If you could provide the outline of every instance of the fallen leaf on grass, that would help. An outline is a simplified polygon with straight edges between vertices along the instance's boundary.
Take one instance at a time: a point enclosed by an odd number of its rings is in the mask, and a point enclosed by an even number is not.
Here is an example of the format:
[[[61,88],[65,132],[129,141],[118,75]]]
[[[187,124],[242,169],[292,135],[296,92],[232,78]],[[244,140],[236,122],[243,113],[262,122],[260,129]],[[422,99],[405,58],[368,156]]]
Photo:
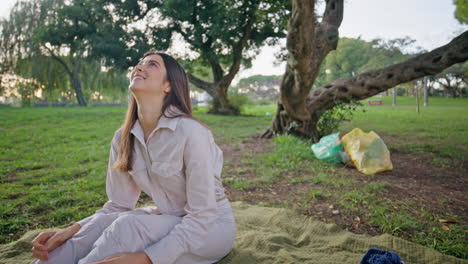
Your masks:
[[[446,225],[442,225],[441,228],[442,230],[446,231],[450,231],[450,228]]]
[[[355,218],[354,216],[354,221],[352,225],[353,228],[357,230],[359,229],[361,220],[359,217],[360,216],[356,216]]]

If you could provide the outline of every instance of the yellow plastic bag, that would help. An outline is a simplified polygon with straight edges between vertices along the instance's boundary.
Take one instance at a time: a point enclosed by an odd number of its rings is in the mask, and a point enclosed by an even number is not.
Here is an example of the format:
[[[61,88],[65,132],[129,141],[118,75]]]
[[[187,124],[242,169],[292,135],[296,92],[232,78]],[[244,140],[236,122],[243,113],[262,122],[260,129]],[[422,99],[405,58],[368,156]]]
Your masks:
[[[351,159],[356,168],[361,172],[368,175],[388,170],[392,170],[393,166],[390,157],[390,153],[387,147],[381,138],[376,133],[372,131],[368,133],[363,132],[360,128],[356,128],[341,138],[345,148],[345,150]]]

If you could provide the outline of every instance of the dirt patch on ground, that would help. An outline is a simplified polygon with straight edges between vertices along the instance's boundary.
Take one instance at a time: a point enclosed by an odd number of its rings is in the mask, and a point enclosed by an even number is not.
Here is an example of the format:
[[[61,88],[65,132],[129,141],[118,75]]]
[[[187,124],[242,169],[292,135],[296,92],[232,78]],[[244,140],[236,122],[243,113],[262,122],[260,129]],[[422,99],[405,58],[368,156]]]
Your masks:
[[[467,211],[468,205],[466,197],[468,182],[468,172],[463,168],[441,168],[432,163],[432,158],[424,154],[418,155],[399,152],[392,152],[391,157],[394,167],[393,171],[380,173],[375,176],[367,176],[352,168],[345,167],[336,169],[336,172],[348,175],[356,182],[355,186],[364,185],[371,181],[385,183],[386,191],[379,194],[380,198],[395,201],[409,201],[424,207],[435,215],[453,215],[460,216],[464,225],[468,224]],[[244,201],[248,203],[293,208],[304,214],[312,216],[320,221],[332,222],[354,233],[365,233],[371,235],[380,234],[379,228],[368,223],[365,210],[359,213],[359,209],[351,211],[325,199],[313,199],[309,201],[306,197],[308,190],[314,185],[309,182],[292,184],[287,181],[279,181],[281,182],[264,185],[260,185],[244,190],[233,188],[228,184],[225,185],[226,191],[231,201]],[[229,177],[247,179],[252,179],[256,177],[251,168],[242,161],[250,157],[273,151],[273,145],[271,140],[254,137],[252,139],[244,141],[238,147],[221,146],[224,152],[225,161],[229,164],[225,166],[224,177]],[[281,174],[281,178],[301,177],[300,171]]]
[[[433,165],[430,158],[421,155],[415,157],[413,154],[394,152],[392,154],[392,161],[395,165],[393,171],[380,173],[378,177],[390,184],[388,195],[394,199],[404,197],[411,199],[423,205],[432,205],[433,208],[437,208],[436,201],[443,197],[447,199],[444,207],[443,212],[454,210],[453,213],[466,216],[466,210],[462,214],[459,210],[468,208],[468,204],[466,197],[468,182],[468,174],[466,171],[452,168],[441,168]]]

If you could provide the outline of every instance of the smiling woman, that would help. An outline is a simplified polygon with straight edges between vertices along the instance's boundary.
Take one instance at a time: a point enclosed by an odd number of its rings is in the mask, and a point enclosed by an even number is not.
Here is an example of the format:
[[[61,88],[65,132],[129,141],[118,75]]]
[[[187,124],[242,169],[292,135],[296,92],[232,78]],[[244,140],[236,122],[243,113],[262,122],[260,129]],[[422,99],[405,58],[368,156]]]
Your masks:
[[[122,127],[117,130],[112,140],[106,183],[106,189],[109,200],[95,214],[76,223],[69,228],[57,231],[41,233],[33,242],[33,255],[38,259],[33,263],[159,263],[214,263],[229,253],[233,246],[236,229],[233,214],[220,179],[223,160],[222,152],[216,144],[209,129],[196,120],[192,115],[187,77],[184,70],[177,61],[165,53],[151,51],[146,53],[131,74],[129,87],[131,94],[127,115]],[[142,190],[154,200],[155,206],[134,209]]]

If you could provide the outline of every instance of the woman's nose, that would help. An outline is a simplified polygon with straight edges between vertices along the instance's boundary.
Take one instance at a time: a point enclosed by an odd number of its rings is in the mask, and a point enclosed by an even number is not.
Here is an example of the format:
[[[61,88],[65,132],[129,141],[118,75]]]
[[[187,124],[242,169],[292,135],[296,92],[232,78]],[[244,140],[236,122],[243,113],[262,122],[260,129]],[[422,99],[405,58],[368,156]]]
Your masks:
[[[142,71],[142,66],[144,65],[140,64],[137,64],[135,67],[135,71]]]

